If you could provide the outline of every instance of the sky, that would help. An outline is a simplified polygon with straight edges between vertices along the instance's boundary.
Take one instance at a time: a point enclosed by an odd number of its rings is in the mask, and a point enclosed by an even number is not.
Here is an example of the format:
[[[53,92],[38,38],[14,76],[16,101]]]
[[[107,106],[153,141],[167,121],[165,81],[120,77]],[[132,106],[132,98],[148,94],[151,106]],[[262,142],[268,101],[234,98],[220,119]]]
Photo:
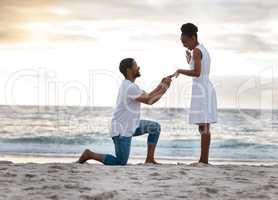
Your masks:
[[[23,105],[71,105],[94,106],[114,106],[116,100],[118,87],[122,79],[118,66],[121,59],[128,57],[134,57],[141,68],[142,76],[135,82],[146,91],[151,91],[160,81],[163,77],[172,73],[178,68],[188,68],[185,57],[185,50],[180,41],[180,28],[183,23],[192,22],[199,27],[199,41],[204,44],[211,54],[212,60],[210,77],[216,88],[219,108],[278,108],[277,80],[278,48],[278,2],[274,0],[263,1],[255,0],[197,0],[193,1],[181,0],[174,1],[166,0],[108,0],[0,0],[0,94],[0,104]],[[191,78],[187,77],[180,77],[173,82],[169,91],[156,106],[165,107],[188,107],[190,102]]]

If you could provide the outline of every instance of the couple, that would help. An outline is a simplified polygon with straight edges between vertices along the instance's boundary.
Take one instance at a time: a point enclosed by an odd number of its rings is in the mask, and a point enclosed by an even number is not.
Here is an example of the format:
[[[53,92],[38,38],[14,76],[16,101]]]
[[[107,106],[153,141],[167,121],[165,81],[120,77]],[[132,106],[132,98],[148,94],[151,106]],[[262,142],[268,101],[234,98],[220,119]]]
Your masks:
[[[181,26],[181,41],[184,47],[190,50],[186,52],[187,61],[191,69],[187,70],[183,69],[179,69],[173,74],[162,79],[159,85],[152,91],[149,94],[142,90],[134,83],[136,78],[140,76],[140,68],[133,58],[129,58],[123,59],[120,63],[119,69],[125,79],[123,80],[119,89],[115,110],[112,117],[111,132],[112,139],[115,147],[115,155],[105,154],[100,154],[87,149],[83,152],[77,163],[83,163],[91,159],[98,161],[106,165],[126,165],[129,157],[132,137],[148,134],[147,145],[147,154],[145,163],[158,164],[154,158],[156,146],[160,135],[161,129],[160,124],[156,122],[147,120],[140,120],[140,103],[151,105],[158,101],[165,93],[170,86],[173,77],[177,77],[181,74],[188,76],[193,77],[192,94],[189,118],[190,124],[197,124],[201,135],[201,154],[199,162],[208,164],[210,141],[210,123],[217,123],[217,109],[216,94],[213,86],[209,80],[210,61],[210,57],[208,52],[202,44],[199,44],[197,35],[198,29],[193,23],[188,23]],[[190,51],[192,51],[192,57]]]

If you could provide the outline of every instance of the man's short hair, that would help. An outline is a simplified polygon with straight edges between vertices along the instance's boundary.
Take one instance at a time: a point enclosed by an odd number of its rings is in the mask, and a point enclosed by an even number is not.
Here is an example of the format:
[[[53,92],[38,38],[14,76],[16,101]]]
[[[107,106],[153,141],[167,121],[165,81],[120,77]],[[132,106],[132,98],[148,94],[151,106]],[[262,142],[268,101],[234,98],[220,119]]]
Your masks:
[[[133,63],[134,65],[135,60],[132,58],[127,58],[123,59],[120,63],[119,68],[120,72],[124,75],[125,78],[127,75],[127,70],[128,68],[132,68]]]

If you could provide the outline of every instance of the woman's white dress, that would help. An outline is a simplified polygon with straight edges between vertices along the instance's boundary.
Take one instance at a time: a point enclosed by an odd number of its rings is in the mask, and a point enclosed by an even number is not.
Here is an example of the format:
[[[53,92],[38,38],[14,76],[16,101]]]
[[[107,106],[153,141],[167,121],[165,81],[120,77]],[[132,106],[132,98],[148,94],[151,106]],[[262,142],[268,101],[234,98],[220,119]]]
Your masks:
[[[200,44],[194,48],[198,48],[202,53],[201,68],[201,72],[199,77],[193,77],[192,91],[191,104],[189,112],[189,124],[212,123],[217,123],[217,102],[216,93],[213,84],[209,81],[210,63],[211,63],[210,56],[208,52],[205,47],[201,44]],[[195,66],[193,58],[191,58],[189,65],[192,70]]]

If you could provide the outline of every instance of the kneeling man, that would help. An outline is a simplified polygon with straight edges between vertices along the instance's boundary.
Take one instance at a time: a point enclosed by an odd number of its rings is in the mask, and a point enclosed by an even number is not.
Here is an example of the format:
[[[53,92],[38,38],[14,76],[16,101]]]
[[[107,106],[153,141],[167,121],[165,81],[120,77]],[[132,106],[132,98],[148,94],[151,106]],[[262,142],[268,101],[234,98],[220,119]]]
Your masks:
[[[130,152],[131,141],[132,137],[139,136],[148,133],[147,146],[147,154],[145,163],[150,163],[157,164],[157,163],[154,157],[156,145],[158,141],[161,129],[159,123],[147,120],[140,120],[140,103],[151,105],[158,101],[168,89],[171,83],[171,78],[167,77],[163,78],[159,85],[151,92],[147,93],[140,89],[139,86],[134,83],[137,77],[140,77],[140,68],[132,57],[121,60],[119,68],[125,79],[123,80],[119,89],[115,110],[113,114],[111,128],[111,135],[115,148],[115,156],[108,154],[100,154],[87,149],[83,152],[78,161],[79,163],[83,163],[88,160],[92,159],[101,162],[106,165],[125,165],[127,164]]]

